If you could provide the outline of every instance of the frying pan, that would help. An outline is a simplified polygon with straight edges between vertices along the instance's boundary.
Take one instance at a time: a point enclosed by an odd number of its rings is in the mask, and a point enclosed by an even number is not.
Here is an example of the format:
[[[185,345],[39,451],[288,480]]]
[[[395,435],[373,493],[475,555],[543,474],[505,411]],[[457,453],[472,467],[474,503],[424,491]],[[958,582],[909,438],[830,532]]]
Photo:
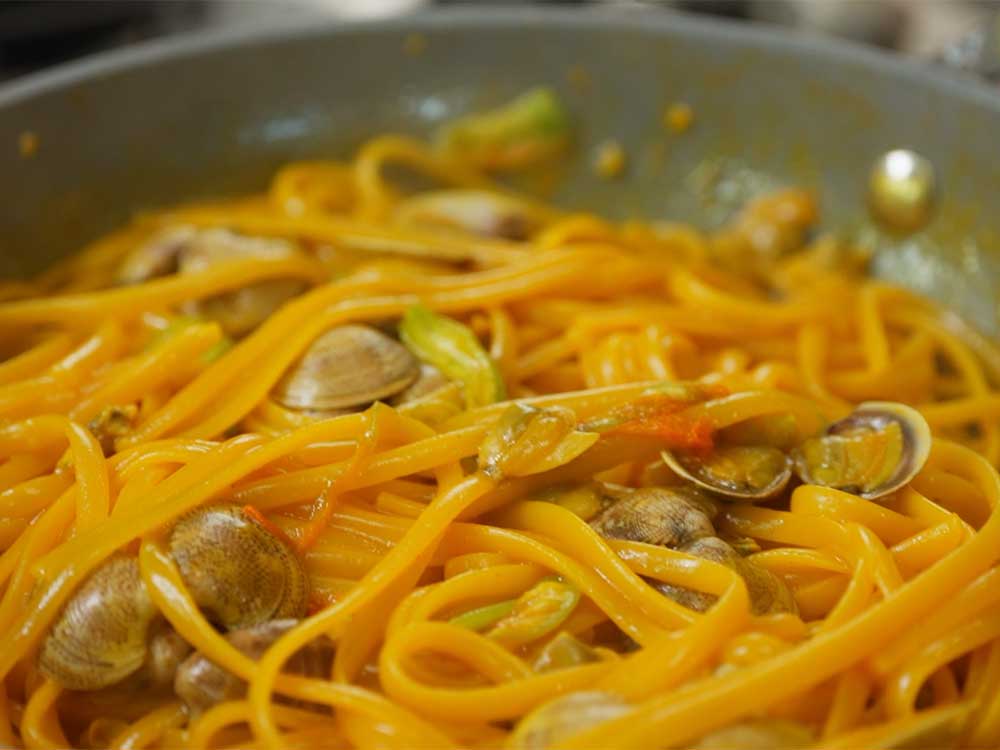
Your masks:
[[[678,15],[511,9],[457,10],[354,26],[338,24],[192,36],[116,52],[25,79],[0,91],[0,276],[32,273],[142,210],[177,202],[261,189],[276,166],[290,159],[344,155],[368,135],[380,132],[426,133],[444,118],[500,102],[539,83],[552,87],[565,99],[578,123],[576,157],[560,171],[554,200],[618,217],[647,216],[715,224],[751,193],[791,182],[820,189],[826,228],[849,233],[863,229],[865,175],[876,155],[893,147],[909,147],[930,158],[937,168],[942,196],[937,217],[925,233],[902,240],[876,236],[875,272],[951,303],[988,334],[999,334],[1000,241],[1000,96],[977,82],[845,43]],[[592,174],[587,156],[595,144],[610,137],[624,144],[631,164],[624,179],[604,182]],[[662,125],[662,108],[675,100],[693,105],[697,124],[684,135],[671,135]],[[29,159],[19,154],[17,138],[30,130],[40,145]],[[420,55],[406,52],[408,34],[421,34],[426,45]]]

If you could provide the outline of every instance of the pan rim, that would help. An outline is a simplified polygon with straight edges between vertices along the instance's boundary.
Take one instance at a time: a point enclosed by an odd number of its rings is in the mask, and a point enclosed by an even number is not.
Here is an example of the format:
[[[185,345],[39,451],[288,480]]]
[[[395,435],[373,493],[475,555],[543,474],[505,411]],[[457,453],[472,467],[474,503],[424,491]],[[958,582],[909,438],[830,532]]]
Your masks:
[[[1000,116],[1000,91],[967,74],[846,40],[829,38],[816,34],[720,18],[706,18],[668,10],[634,10],[613,12],[605,8],[577,9],[552,7],[456,8],[426,10],[413,14],[377,20],[308,19],[269,25],[193,31],[94,54],[20,77],[0,86],[0,110],[48,93],[68,90],[81,82],[176,60],[188,60],[212,52],[237,50],[267,44],[361,33],[386,34],[516,27],[526,25],[554,31],[597,29],[646,35],[677,35],[712,43],[732,39],[746,47],[793,56],[805,54],[833,65],[851,63],[920,86],[924,86],[962,98]]]

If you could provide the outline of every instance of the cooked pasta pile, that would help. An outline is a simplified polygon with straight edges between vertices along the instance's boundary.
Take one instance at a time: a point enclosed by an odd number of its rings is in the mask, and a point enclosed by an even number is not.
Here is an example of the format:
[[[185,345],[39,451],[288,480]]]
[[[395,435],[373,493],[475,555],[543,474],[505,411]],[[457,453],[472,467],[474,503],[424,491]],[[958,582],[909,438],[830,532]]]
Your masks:
[[[365,143],[351,163],[299,162],[280,170],[265,195],[145,215],[31,282],[5,285],[0,327],[6,358],[0,365],[0,744],[27,747],[702,747],[995,747],[1000,745],[1000,484],[1000,396],[994,391],[1000,353],[956,317],[911,293],[865,277],[863,253],[815,230],[814,197],[794,188],[758,199],[716,233],[665,222],[612,222],[540,203],[500,188],[475,159],[389,135]],[[428,185],[409,191],[386,167],[418,173]],[[879,430],[838,434],[862,416]]]

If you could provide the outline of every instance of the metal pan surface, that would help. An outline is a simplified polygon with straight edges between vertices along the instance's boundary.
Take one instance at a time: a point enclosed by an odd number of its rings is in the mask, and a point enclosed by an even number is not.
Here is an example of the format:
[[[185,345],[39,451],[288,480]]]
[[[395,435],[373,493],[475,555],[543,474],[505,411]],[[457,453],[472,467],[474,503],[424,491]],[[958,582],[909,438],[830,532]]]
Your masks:
[[[910,147],[934,160],[944,195],[936,221],[925,234],[904,242],[883,242],[874,270],[950,302],[987,332],[997,333],[1000,259],[1000,95],[972,80],[845,43],[666,13],[599,13],[559,10],[453,10],[373,23],[319,25],[191,36],[114,52],[15,82],[0,91],[0,275],[24,275],[38,270],[139,211],[168,204],[259,189],[277,165],[290,159],[344,154],[368,135],[385,131],[423,133],[454,114],[493,104],[534,85],[549,85],[562,94],[580,125],[576,157],[560,173],[554,199],[615,216],[639,215],[715,223],[749,194],[770,185],[793,182],[820,189],[827,226],[850,230],[864,213],[863,187],[868,168],[878,154],[893,147]],[[604,182],[593,176],[588,157],[595,144],[610,137],[622,142],[631,158],[624,179]],[[693,105],[697,124],[684,135],[671,134],[662,124],[663,108],[675,100]],[[38,149],[28,158],[17,148],[22,133],[37,135]]]

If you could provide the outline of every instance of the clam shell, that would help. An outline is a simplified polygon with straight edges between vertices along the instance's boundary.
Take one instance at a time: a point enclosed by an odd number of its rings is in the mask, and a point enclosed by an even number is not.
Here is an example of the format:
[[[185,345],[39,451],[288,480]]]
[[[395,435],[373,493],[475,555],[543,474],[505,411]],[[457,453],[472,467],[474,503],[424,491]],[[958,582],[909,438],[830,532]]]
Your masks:
[[[308,577],[297,554],[282,541],[238,506],[225,504],[200,507],[181,517],[169,535],[169,550],[195,603],[215,622],[227,628],[242,628],[272,619],[305,616],[310,588]]]
[[[418,224],[460,230],[487,237],[494,237],[518,241],[525,240],[544,223],[544,218],[538,210],[526,202],[492,191],[472,189],[450,189],[430,192],[408,199],[396,211],[396,220],[404,224]]]
[[[187,658],[176,671],[173,682],[175,694],[184,701],[192,715],[197,716],[223,701],[243,699],[246,694],[246,682],[210,660],[199,651]],[[270,646],[299,623],[299,619],[279,619],[268,621],[227,633],[225,639],[239,651],[254,660],[259,660]],[[316,678],[328,678],[334,654],[334,644],[325,636],[321,636],[305,645],[285,662],[282,672]],[[306,708],[319,708],[298,702],[291,702],[294,706]]]
[[[576,734],[610,720],[618,718],[632,710],[630,706],[619,694],[597,691],[583,691],[565,694],[541,705],[520,721],[505,745],[512,750],[541,750],[555,746]]]
[[[66,689],[88,691],[97,690],[115,684],[141,667],[147,656],[147,631],[157,611],[146,590],[135,558],[117,555],[110,558],[87,578],[68,602],[41,646],[38,662],[40,672]]]
[[[189,301],[181,306],[182,311],[188,314],[217,321],[228,336],[240,337],[255,329],[290,299],[305,291],[306,285],[295,279],[273,279],[253,284],[208,298]],[[281,259],[295,256],[299,251],[288,242],[278,239],[240,235],[225,229],[198,230],[179,251],[179,273],[184,274],[197,274],[225,262],[250,258],[265,259]]]
[[[866,402],[859,405],[850,415],[830,425],[824,436],[812,439],[821,441],[840,438],[867,428],[875,431],[883,429],[893,423],[899,425],[903,441],[901,455],[896,466],[887,478],[872,487],[859,486],[853,477],[843,476],[834,480],[817,476],[818,467],[811,466],[804,450],[805,443],[796,450],[794,460],[796,473],[806,483],[827,486],[857,495],[865,499],[873,500],[894,492],[910,482],[923,467],[929,456],[932,439],[931,430],[924,417],[912,407],[896,402]],[[826,467],[828,473],[836,468]]]
[[[779,449],[765,446],[741,447],[720,448],[710,456],[703,459],[696,455],[676,454],[666,450],[660,453],[665,464],[678,475],[715,494],[736,500],[750,502],[762,501],[775,496],[784,490],[792,476],[792,461]],[[771,462],[775,469],[769,481],[755,486],[751,481],[748,473],[741,477],[730,471],[724,473],[713,469],[712,460],[716,461],[719,467],[728,468],[718,461],[725,461],[731,466],[734,462],[745,461],[751,457],[746,451],[768,452],[763,457]]]
[[[590,527],[606,538],[627,540],[676,548],[681,547],[697,539],[714,534],[712,519],[717,512],[710,500],[695,487],[654,487],[634,489],[604,485],[602,492],[610,502],[604,510],[590,521]]]
[[[323,411],[352,408],[388,398],[404,390],[417,379],[420,369],[416,358],[399,342],[371,327],[359,325],[343,325],[329,330],[316,339],[273,389],[272,394],[275,400],[289,409]]]

